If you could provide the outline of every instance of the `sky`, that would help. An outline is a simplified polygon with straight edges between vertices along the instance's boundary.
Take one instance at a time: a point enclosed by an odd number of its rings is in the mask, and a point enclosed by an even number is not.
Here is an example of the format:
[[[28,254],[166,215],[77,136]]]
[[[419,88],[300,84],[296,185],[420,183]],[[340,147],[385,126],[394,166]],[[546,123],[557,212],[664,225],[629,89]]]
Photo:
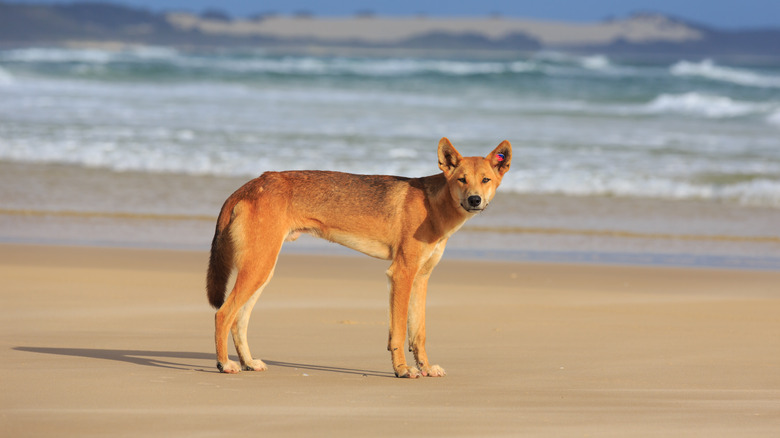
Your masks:
[[[444,16],[483,16],[498,14],[508,17],[584,22],[598,21],[612,17],[616,18],[625,17],[635,12],[657,12],[682,18],[698,23],[726,29],[765,27],[780,28],[780,0],[453,0],[410,0],[376,1],[344,0],[332,2],[316,0],[101,0],[107,2],[139,7],[154,11],[181,10],[199,13],[210,8],[223,11],[236,18],[271,12],[285,15],[306,12],[318,16],[351,16],[358,12],[370,12],[376,15],[406,16],[423,14],[431,17]],[[10,3],[71,3],[71,0],[0,0]]]

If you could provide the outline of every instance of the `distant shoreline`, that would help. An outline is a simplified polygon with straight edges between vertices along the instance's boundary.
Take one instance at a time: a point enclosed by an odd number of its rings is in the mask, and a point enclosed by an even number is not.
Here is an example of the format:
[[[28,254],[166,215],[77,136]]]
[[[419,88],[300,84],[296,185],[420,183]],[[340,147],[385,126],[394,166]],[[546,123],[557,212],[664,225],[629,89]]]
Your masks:
[[[376,52],[387,53],[402,50],[406,53],[418,51],[447,53],[453,55],[462,52],[523,52],[547,50],[641,56],[709,56],[780,57],[780,29],[722,30],[659,14],[635,14],[628,17],[588,23],[537,20],[503,16],[477,17],[380,16],[358,15],[347,17],[289,16],[275,15],[235,19],[207,13],[200,15],[182,12],[155,12],[107,3],[79,3],[59,5],[31,5],[0,2],[0,48],[42,46],[167,46],[182,48],[224,48],[251,47],[277,51]]]
[[[176,27],[186,30],[196,29],[209,34],[247,36],[259,36],[290,39],[311,39],[323,42],[343,42],[348,41],[381,45],[398,43],[416,36],[434,34],[465,35],[480,36],[494,40],[515,34],[524,34],[539,42],[543,47],[579,47],[608,44],[621,40],[637,43],[645,43],[661,41],[674,42],[696,41],[703,37],[702,32],[683,23],[658,15],[638,15],[627,19],[593,23],[573,23],[511,18],[473,18],[377,17],[366,18],[356,17],[292,17],[276,16],[259,20],[240,19],[229,21],[216,20],[183,13],[166,14],[167,19]]]

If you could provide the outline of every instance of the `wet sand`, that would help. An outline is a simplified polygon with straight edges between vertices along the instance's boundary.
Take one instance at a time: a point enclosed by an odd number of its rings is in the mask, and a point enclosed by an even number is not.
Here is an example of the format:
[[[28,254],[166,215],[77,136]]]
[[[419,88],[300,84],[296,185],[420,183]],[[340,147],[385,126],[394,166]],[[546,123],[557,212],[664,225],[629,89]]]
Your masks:
[[[628,264],[651,264],[780,269],[780,209],[723,202],[605,197],[518,194],[500,190],[488,210],[469,221],[448,243],[447,257],[579,263],[589,261]],[[206,250],[211,241],[216,217],[226,197],[247,181],[245,177],[219,177],[112,171],[71,166],[15,163],[0,163],[0,243],[21,243]],[[304,238],[285,246],[285,250],[300,252],[354,254],[350,251],[321,240]]]
[[[445,378],[394,379],[386,346],[387,319],[386,262],[366,258],[283,254],[274,278],[255,309],[248,339],[255,355],[269,363],[266,373],[217,374],[213,350],[213,314],[204,294],[205,252],[2,244],[0,248],[2,383],[0,414],[4,436],[220,436],[230,434],[268,434],[274,436],[394,436],[400,434],[439,436],[776,436],[780,418],[780,271],[762,271],[491,262],[445,259],[435,271],[429,288],[428,347],[431,359],[449,371]]]

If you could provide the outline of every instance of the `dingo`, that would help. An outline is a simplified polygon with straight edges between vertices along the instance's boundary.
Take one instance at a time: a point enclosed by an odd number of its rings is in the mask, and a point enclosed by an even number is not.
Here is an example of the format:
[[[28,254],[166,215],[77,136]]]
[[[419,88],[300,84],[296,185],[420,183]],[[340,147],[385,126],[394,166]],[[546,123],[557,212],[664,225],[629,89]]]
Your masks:
[[[390,285],[390,318],[388,346],[395,375],[399,377],[442,376],[446,373],[441,367],[429,363],[425,348],[425,302],[429,276],[441,257],[449,237],[459,229],[467,219],[486,208],[511,163],[511,144],[505,140],[485,157],[462,157],[447,138],[441,138],[438,147],[438,164],[443,173],[417,178],[377,175],[361,175],[324,171],[267,172],[243,185],[225,201],[218,218],[212,243],[207,278],[207,294],[210,302],[217,310],[215,320],[217,367],[221,372],[261,371],[267,368],[261,360],[252,358],[246,336],[251,310],[272,276],[283,241],[295,240],[303,232],[335,242],[374,257],[393,261],[386,272]],[[242,367],[228,359],[228,330],[231,332]],[[408,366],[403,349],[408,324],[408,347],[413,354],[418,368]],[[231,292],[225,300],[227,283],[234,267],[238,272]]]

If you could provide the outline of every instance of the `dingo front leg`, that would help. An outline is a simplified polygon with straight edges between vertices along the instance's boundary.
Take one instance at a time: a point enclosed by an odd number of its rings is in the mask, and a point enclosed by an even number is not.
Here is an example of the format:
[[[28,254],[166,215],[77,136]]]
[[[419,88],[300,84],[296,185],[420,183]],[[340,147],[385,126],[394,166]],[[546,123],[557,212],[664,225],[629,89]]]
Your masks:
[[[413,354],[422,376],[431,377],[443,377],[446,373],[439,365],[430,365],[427,355],[425,346],[426,340],[425,313],[425,301],[427,290],[428,275],[421,278],[418,277],[412,290],[411,298],[409,308],[408,323],[409,349]]]
[[[420,372],[417,368],[408,366],[406,361],[404,348],[409,302],[416,269],[411,269],[405,264],[399,264],[396,259],[387,272],[390,284],[390,316],[388,348],[390,352],[394,371],[397,377],[416,378],[420,376]]]
[[[443,377],[446,373],[439,365],[430,365],[427,355],[425,346],[426,342],[426,324],[425,320],[426,304],[427,286],[430,275],[433,269],[440,259],[443,253],[444,247],[444,243],[439,245],[433,255],[421,270],[414,282],[411,294],[409,307],[408,324],[409,348],[413,354],[416,362],[423,376],[432,377]]]

